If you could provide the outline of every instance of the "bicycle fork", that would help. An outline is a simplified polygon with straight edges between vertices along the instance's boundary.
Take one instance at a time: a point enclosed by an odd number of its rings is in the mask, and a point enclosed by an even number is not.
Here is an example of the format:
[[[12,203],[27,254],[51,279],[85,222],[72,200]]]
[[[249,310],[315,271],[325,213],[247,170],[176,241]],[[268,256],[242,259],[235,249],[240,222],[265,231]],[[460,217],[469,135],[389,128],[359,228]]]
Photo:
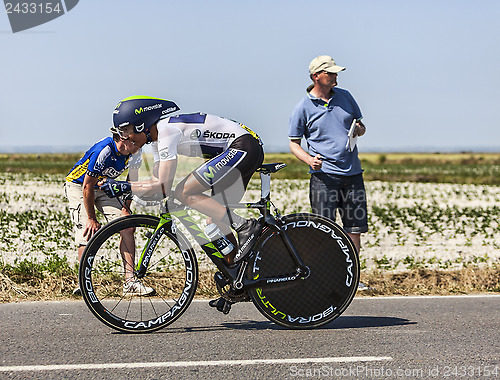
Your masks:
[[[170,214],[162,214],[160,217],[160,221],[156,229],[153,233],[149,232],[145,233],[148,239],[147,243],[142,252],[135,270],[135,274],[137,278],[141,279],[146,275],[150,260],[155,249],[162,236],[164,235],[166,231],[176,233],[171,230],[175,228],[172,221]]]

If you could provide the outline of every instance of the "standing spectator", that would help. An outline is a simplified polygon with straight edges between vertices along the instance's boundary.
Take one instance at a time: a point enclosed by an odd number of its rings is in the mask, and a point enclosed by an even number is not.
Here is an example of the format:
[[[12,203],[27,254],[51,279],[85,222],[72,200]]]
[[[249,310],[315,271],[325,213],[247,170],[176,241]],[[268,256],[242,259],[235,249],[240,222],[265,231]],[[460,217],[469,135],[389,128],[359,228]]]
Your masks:
[[[137,170],[142,162],[139,148],[130,141],[121,138],[118,134],[114,134],[113,138],[107,137],[95,143],[73,167],[66,177],[65,192],[68,199],[71,216],[75,231],[75,240],[77,247],[78,262],[80,260],[87,243],[101,226],[97,219],[96,209],[103,214],[108,222],[121,216],[129,214],[126,208],[122,206],[117,199],[110,199],[97,185],[98,181],[108,178],[116,178],[134,162],[132,166],[135,170],[129,172],[129,179],[137,181]],[[124,295],[138,294],[143,295],[151,294],[154,290],[145,286],[137,280],[134,279],[133,266],[135,251],[133,232],[127,230],[122,233],[120,247],[124,268],[126,281],[124,285]],[[80,287],[74,289],[73,294],[80,295]],[[132,154],[138,153],[132,161]]]
[[[313,212],[334,220],[338,209],[342,220],[344,229],[352,239],[358,252],[360,248],[360,234],[367,231],[367,216],[366,197],[361,167],[357,147],[351,150],[348,145],[348,133],[355,119],[354,137],[364,135],[366,128],[360,120],[362,115],[357,103],[348,91],[337,87],[338,72],[345,71],[345,67],[338,66],[330,56],[322,55],[312,60],[309,66],[310,77],[313,83],[308,87],[306,96],[296,105],[291,116],[289,126],[290,150],[297,158],[310,166],[310,201]],[[301,146],[301,138],[306,138],[308,153]]]

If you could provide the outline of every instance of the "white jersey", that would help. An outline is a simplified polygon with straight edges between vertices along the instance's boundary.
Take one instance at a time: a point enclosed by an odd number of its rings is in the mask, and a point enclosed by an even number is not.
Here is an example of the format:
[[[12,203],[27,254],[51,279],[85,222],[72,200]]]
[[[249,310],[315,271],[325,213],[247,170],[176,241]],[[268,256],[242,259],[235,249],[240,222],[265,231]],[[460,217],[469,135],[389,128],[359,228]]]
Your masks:
[[[208,158],[214,157],[226,150],[234,140],[243,135],[249,134],[258,139],[258,136],[245,125],[217,116],[200,113],[193,114],[183,114],[166,118],[161,120],[157,123],[158,137],[157,144],[153,144],[153,151],[155,153],[155,161],[165,161],[177,159],[177,155],[182,155],[191,157],[198,156],[202,156]]]

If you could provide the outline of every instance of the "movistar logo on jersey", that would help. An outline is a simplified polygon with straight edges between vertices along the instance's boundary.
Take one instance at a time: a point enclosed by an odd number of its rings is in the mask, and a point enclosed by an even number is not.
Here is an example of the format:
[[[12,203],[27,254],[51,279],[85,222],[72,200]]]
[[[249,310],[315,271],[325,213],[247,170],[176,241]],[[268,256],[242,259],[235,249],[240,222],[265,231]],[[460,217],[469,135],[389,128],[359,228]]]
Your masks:
[[[207,184],[211,186],[215,184],[220,180],[227,174],[246,156],[247,152],[232,148],[227,150],[222,154],[213,159],[214,160],[209,161],[196,170],[196,172]]]
[[[203,173],[203,175],[206,181],[209,182],[210,182],[214,179],[215,175],[217,172],[214,167],[210,166],[208,166],[207,169],[207,171]]]
[[[142,113],[145,112],[157,109],[162,108],[163,105],[160,103],[157,104],[145,107],[141,107],[137,109],[135,109],[135,114],[137,115]]]

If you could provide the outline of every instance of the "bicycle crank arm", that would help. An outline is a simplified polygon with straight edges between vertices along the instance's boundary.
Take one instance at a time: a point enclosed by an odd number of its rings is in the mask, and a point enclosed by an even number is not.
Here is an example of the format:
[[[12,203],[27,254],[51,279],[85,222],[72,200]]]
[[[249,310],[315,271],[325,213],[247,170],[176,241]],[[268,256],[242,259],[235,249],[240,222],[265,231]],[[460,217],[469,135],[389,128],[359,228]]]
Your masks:
[[[243,289],[244,285],[244,276],[246,271],[247,265],[248,267],[248,262],[244,261],[240,267],[237,277],[233,283],[234,288],[238,290],[239,290]]]

